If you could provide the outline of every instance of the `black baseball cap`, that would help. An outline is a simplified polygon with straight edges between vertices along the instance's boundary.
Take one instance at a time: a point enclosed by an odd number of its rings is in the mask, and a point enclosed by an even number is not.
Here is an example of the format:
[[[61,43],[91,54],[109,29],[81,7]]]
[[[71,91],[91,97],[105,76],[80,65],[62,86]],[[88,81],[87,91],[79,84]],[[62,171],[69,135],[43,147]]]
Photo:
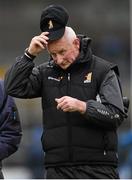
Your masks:
[[[63,36],[65,31],[65,27],[67,24],[69,16],[67,11],[63,6],[59,5],[51,5],[47,7],[42,11],[42,12],[40,20],[40,28],[42,32],[44,32],[48,31],[49,33],[48,38],[49,36],[49,40],[55,40],[59,39]]]

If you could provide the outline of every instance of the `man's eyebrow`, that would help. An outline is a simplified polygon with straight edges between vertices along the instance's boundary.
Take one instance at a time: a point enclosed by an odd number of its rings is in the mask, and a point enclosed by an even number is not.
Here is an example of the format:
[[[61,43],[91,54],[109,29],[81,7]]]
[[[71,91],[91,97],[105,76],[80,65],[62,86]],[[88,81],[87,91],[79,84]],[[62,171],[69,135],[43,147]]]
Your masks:
[[[49,53],[52,54],[60,53],[66,50],[63,48],[62,49],[53,51]]]

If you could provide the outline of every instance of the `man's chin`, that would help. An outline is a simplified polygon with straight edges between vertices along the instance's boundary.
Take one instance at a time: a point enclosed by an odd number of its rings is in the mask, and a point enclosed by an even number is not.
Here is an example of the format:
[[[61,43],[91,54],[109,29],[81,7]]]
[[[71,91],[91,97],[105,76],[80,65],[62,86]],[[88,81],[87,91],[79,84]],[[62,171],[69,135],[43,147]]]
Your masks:
[[[68,65],[64,65],[60,66],[62,69],[66,70],[70,65],[69,63]]]

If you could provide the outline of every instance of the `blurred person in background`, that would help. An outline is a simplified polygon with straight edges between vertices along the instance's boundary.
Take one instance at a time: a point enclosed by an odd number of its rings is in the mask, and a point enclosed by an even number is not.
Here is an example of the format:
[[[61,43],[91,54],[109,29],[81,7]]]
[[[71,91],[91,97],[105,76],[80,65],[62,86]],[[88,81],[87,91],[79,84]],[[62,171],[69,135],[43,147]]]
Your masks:
[[[42,132],[42,127],[39,126],[41,125],[34,125],[33,127],[29,127],[31,128],[31,132],[30,143],[28,143],[28,148],[26,152],[28,153],[26,153],[27,159],[26,157],[27,164],[31,172],[31,175],[33,179],[43,179],[44,173],[44,155],[43,155],[44,153],[42,149],[42,147],[40,139]]]
[[[129,131],[122,132],[119,137],[119,156],[121,157],[120,160],[120,166],[119,171],[121,179],[131,179],[132,177],[132,132],[131,130],[127,130]]]
[[[120,164],[119,168],[119,172],[121,179],[131,179],[132,177],[132,132],[131,130],[127,130],[127,131],[121,133],[118,140],[119,158],[120,156],[119,160],[119,164]],[[129,102],[128,98],[126,99],[125,97],[124,101],[125,107],[125,112],[128,113],[129,106]]]
[[[114,179],[120,178],[117,171],[118,161],[117,138],[117,128],[119,127],[126,116],[124,108],[121,90],[121,85],[118,78],[119,74],[117,65],[104,60],[92,54],[91,45],[91,39],[84,35],[76,35],[75,31],[70,27],[67,26],[69,16],[67,11],[64,7],[57,5],[51,5],[43,10],[40,21],[40,28],[42,32],[40,35],[33,37],[29,46],[25,51],[24,55],[18,57],[15,63],[8,71],[5,77],[5,83],[6,91],[11,95],[18,98],[33,98],[42,97],[43,121],[44,132],[42,136],[42,143],[45,154],[45,159],[44,159],[46,170],[45,178],[50,179],[67,179],[71,178],[76,179]],[[35,68],[34,60],[36,56],[45,50],[47,50],[50,56],[49,62],[42,64]]]
[[[15,152],[16,152],[19,146],[22,134],[21,131],[21,126],[18,111],[14,101],[13,98],[5,94],[4,85],[4,83],[1,79],[0,82],[0,169],[2,170],[2,161],[6,158],[8,157]],[[4,179],[3,173],[0,170],[0,179]]]

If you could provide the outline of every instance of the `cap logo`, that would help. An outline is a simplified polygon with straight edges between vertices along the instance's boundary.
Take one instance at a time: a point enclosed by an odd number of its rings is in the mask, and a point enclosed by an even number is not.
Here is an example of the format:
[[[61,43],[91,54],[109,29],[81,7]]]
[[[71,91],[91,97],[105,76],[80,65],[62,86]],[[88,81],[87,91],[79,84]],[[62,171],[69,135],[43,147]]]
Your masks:
[[[48,25],[50,26],[47,28],[52,29],[53,28],[53,24],[52,20],[49,20]]]

